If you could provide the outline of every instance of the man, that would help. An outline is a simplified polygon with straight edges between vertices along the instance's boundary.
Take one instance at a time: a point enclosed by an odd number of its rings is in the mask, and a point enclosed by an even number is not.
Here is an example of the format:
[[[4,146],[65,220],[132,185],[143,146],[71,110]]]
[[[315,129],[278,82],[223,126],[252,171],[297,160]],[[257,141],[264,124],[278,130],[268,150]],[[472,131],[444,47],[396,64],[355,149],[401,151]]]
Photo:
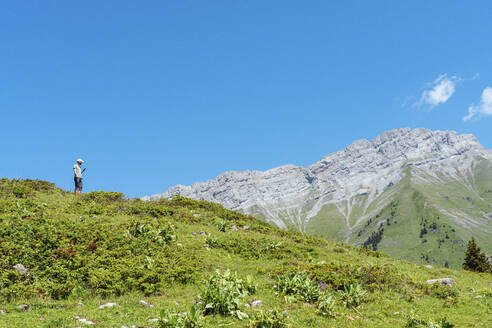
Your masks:
[[[82,192],[82,186],[83,188],[82,179],[82,173],[87,169],[81,169],[81,167],[80,167],[84,162],[81,158],[77,159],[77,163],[73,166],[74,175],[75,189],[75,196],[76,196]]]

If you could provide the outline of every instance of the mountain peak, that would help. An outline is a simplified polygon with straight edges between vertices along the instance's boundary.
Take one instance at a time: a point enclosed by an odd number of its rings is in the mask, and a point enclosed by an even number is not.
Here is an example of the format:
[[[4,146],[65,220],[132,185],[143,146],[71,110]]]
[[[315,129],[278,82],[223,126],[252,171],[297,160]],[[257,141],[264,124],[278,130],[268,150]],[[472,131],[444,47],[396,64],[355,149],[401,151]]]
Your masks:
[[[289,164],[264,171],[236,171],[226,172],[211,180],[195,183],[191,186],[178,185],[161,194],[142,198],[147,201],[179,195],[195,199],[219,203],[229,209],[238,210],[261,218],[282,228],[293,227],[306,232],[322,233],[329,237],[356,243],[361,227],[376,216],[395,199],[399,199],[399,193],[407,186],[421,192],[432,192],[427,196],[436,202],[436,210],[465,230],[480,226],[481,232],[492,233],[491,221],[481,217],[491,211],[492,203],[487,197],[492,196],[492,152],[485,149],[472,134],[459,135],[454,131],[433,131],[422,128],[413,129],[403,128],[383,132],[373,140],[360,139],[342,150],[328,155],[311,165],[304,167]],[[463,204],[463,200],[474,200],[473,204]],[[474,208],[480,202],[480,211]]]
[[[195,183],[191,186],[176,185],[162,194],[143,197],[144,200],[153,200],[163,197],[169,198],[176,194],[198,199],[202,199],[218,202],[229,208],[236,209],[245,209],[245,206],[260,203],[266,198],[272,198],[267,191],[273,189],[279,191],[277,195],[281,200],[284,194],[292,194],[291,189],[304,188],[305,181],[311,185],[316,181],[318,189],[320,183],[328,183],[338,190],[342,189],[337,184],[367,183],[367,174],[372,175],[375,180],[382,181],[386,184],[393,184],[403,177],[399,169],[404,162],[427,163],[442,161],[451,157],[461,155],[473,150],[486,157],[490,157],[490,152],[486,150],[473,135],[469,134],[458,135],[455,131],[434,131],[423,128],[398,128],[381,133],[373,140],[359,139],[343,150],[327,155],[317,162],[304,168],[289,164],[264,171],[230,171],[222,173],[214,179]],[[365,183],[356,178],[354,182],[340,181],[350,176],[355,177],[364,175]],[[245,192],[244,186],[252,193]],[[386,172],[389,168],[393,168],[390,173]],[[384,176],[379,177],[383,172]]]

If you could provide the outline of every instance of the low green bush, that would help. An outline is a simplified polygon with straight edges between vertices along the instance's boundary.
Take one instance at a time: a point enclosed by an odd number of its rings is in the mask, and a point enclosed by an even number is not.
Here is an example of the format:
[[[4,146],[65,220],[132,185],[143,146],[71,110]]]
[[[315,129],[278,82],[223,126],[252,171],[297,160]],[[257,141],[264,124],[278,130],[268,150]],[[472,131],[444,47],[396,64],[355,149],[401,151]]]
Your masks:
[[[25,199],[33,196],[36,192],[41,191],[53,191],[58,190],[54,184],[50,182],[38,180],[32,180],[28,179],[24,180],[15,179],[11,180],[3,178],[0,181],[0,198],[7,198],[14,197],[18,199]]]
[[[199,296],[203,309],[205,315],[212,314],[221,314],[227,316],[234,316],[240,319],[248,318],[248,315],[240,310],[241,299],[248,295],[253,294],[256,290],[256,288],[251,277],[243,278],[238,277],[237,273],[233,273],[228,270],[222,273],[219,271],[209,277],[205,282],[205,288],[200,292]]]
[[[277,277],[276,282],[273,288],[276,292],[281,293],[285,295],[291,295],[297,297],[306,302],[315,303],[318,299],[321,292],[321,288],[319,284],[311,279],[305,272],[292,272]]]
[[[458,289],[457,291],[456,287],[452,287],[444,285],[437,284],[433,284],[428,292],[428,294],[441,299],[456,298],[459,294]]]
[[[132,236],[138,238],[138,237],[147,238],[154,242],[162,244],[167,244],[176,241],[177,237],[175,231],[175,227],[171,223],[167,222],[163,222],[160,220],[155,220],[155,222],[150,221],[146,222],[140,222],[137,220],[132,220],[130,223],[129,232]]]
[[[419,318],[418,316],[414,314],[410,314],[407,318],[407,320],[404,326],[404,328],[451,328],[455,327],[454,325],[449,322],[448,322],[446,318],[443,318],[437,321],[438,322],[429,321]]]
[[[398,290],[407,285],[414,286],[415,284],[409,276],[400,272],[398,269],[388,264],[383,265],[375,264],[344,264],[332,262],[331,263],[315,264],[307,266],[306,271],[312,278],[328,285],[337,290],[343,290],[345,285],[358,284],[369,290],[388,290],[386,289]]]
[[[367,293],[361,286],[360,284],[351,284],[344,286],[344,290],[338,292],[340,299],[345,306],[349,308],[355,308],[359,306],[364,300],[364,298]]]
[[[217,223],[217,227],[219,231],[224,232],[226,232],[228,228],[228,223],[226,221],[222,220],[221,221]]]
[[[116,201],[124,200],[125,196],[120,192],[114,192],[96,191],[92,191],[94,192],[85,193],[81,195],[81,200],[88,202],[89,201],[94,201],[98,203],[108,204],[113,202]]]
[[[323,294],[322,293],[318,299],[318,301],[316,307],[316,312],[322,316],[334,318],[336,316],[335,305],[335,299],[332,295],[324,293]]]
[[[208,247],[213,248],[220,248],[221,243],[220,245],[218,238],[207,237],[205,241],[205,243]]]
[[[262,310],[256,314],[254,318],[251,322],[250,327],[255,328],[288,328],[287,317],[287,313],[274,308],[273,310]]]
[[[240,235],[237,232],[231,235],[225,235],[218,238],[206,238],[206,244],[211,248],[223,249],[229,253],[238,255],[245,259],[252,260],[250,259],[255,259],[271,257],[275,257],[276,253],[280,252],[281,242],[280,244],[271,238],[263,237],[259,238],[250,236]]]
[[[172,312],[165,310],[161,312],[161,317],[158,323],[159,328],[203,328],[203,320],[202,313],[198,304],[193,305],[189,312]]]

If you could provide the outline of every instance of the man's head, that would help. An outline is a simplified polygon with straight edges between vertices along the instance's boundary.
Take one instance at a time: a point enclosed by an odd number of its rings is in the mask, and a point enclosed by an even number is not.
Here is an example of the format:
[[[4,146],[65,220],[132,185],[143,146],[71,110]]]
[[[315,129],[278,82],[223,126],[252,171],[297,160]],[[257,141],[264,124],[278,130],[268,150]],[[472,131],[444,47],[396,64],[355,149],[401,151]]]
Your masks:
[[[80,165],[84,163],[84,162],[80,157],[78,160],[77,158],[77,163]]]

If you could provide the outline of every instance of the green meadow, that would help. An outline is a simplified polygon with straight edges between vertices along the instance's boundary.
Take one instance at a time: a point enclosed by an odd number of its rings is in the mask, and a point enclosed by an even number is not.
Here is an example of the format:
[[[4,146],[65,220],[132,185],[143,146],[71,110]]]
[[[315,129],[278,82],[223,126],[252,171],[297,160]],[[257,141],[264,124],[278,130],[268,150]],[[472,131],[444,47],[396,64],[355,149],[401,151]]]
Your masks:
[[[0,187],[0,327],[273,327],[492,327],[492,275],[438,267],[431,268],[418,263],[397,259],[367,247],[356,247],[328,240],[320,236],[279,229],[251,216],[228,210],[217,204],[178,197],[153,203],[129,198],[118,192],[93,192],[77,197],[45,181],[1,179]],[[413,190],[405,194],[413,208],[404,208],[398,203],[391,204],[380,213],[386,220],[385,234],[395,234],[410,230],[419,235],[424,221],[398,219],[393,223],[398,211],[415,212],[417,217],[427,219],[426,228],[435,224],[439,233],[426,232],[427,243],[438,243],[442,239],[454,239],[448,223],[423,204],[423,193]],[[443,243],[450,262],[457,268],[463,254],[454,254],[465,250]],[[457,284],[453,287],[427,284],[427,279],[450,278]],[[382,239],[379,249],[389,247]],[[26,272],[13,267],[22,264]],[[363,232],[359,239],[367,240]]]

